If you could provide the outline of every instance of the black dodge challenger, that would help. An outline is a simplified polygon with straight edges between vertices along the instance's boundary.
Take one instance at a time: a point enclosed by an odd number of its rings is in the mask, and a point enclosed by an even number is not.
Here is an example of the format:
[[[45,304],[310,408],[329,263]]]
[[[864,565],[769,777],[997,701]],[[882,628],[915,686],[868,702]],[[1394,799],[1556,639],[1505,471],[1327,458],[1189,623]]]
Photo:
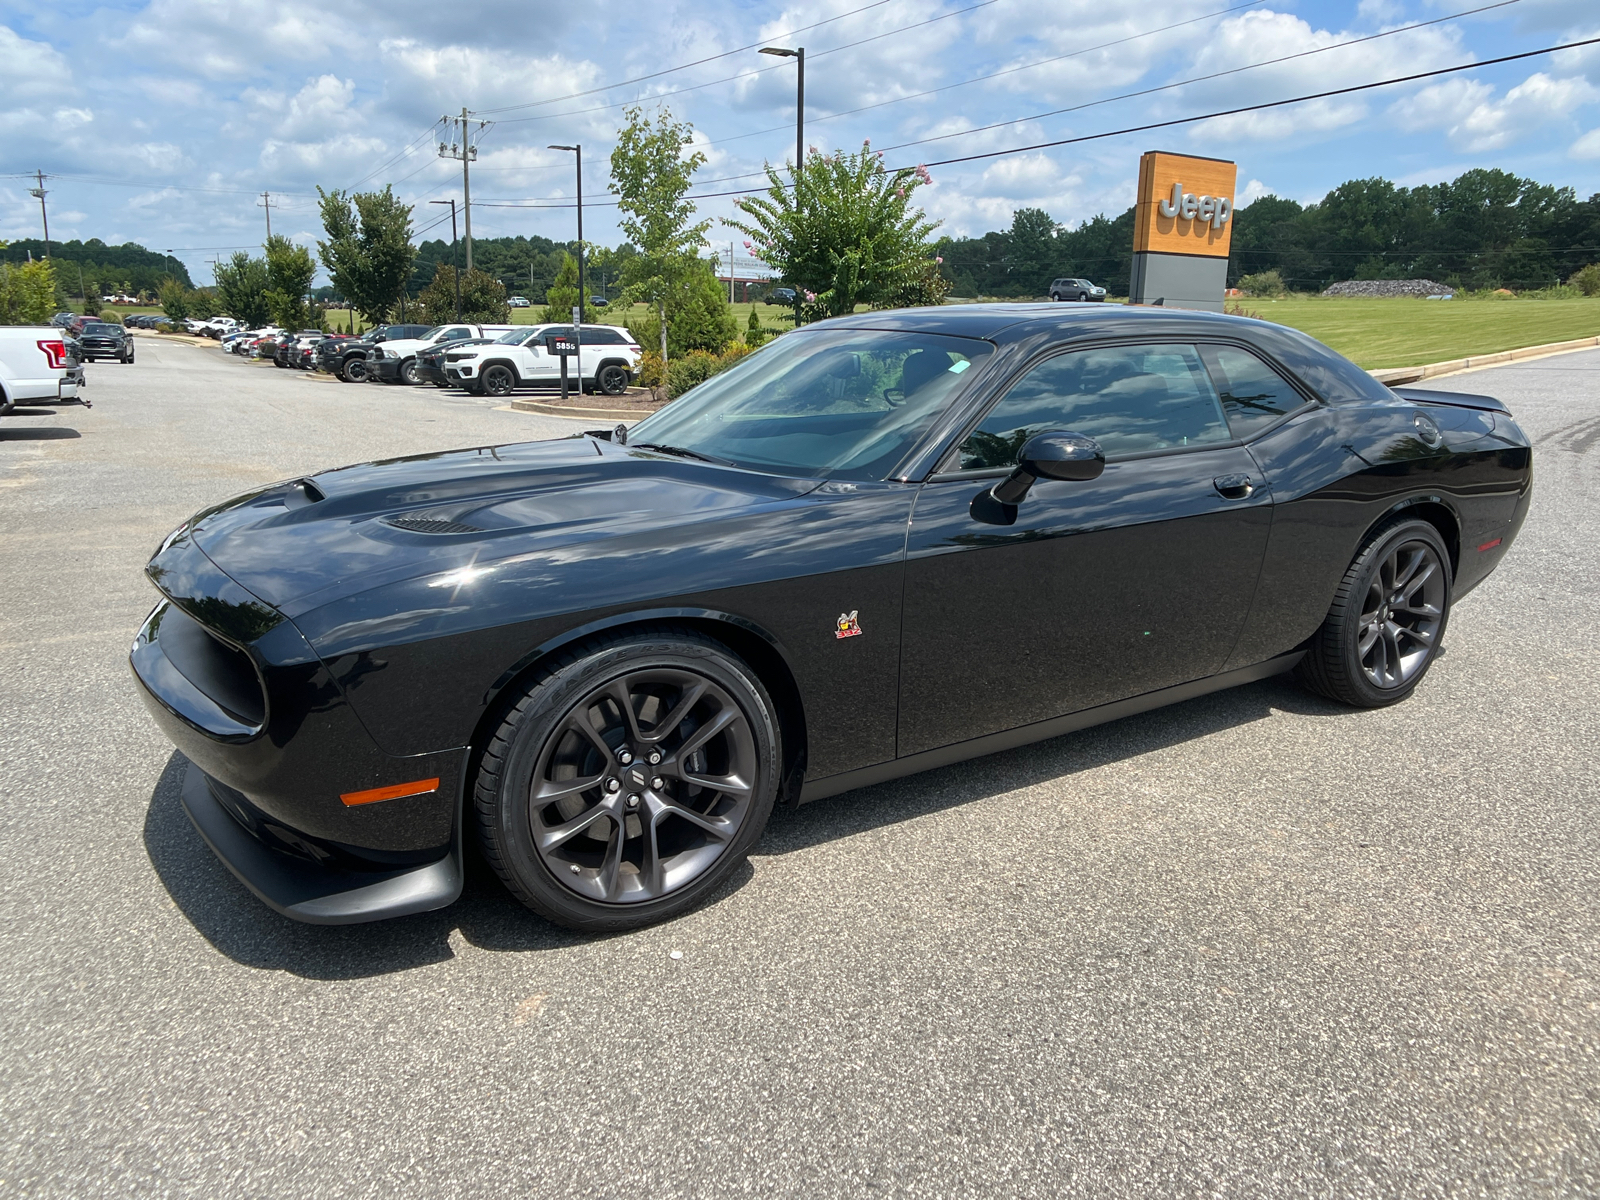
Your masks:
[[[248,887],[276,911],[314,923],[358,922],[439,908],[458,896],[469,837],[520,900],[550,919],[579,929],[622,929],[678,914],[715,890],[758,841],[772,809],[1005,749],[1294,669],[1318,693],[1370,708],[1406,698],[1438,652],[1452,604],[1487,577],[1517,534],[1532,498],[1531,445],[1503,405],[1490,397],[1388,388],[1312,339],[1267,322],[1154,308],[985,305],[873,313],[817,323],[783,337],[631,428],[352,466],[273,485],[198,513],[163,541],[147,572],[163,596],[134,641],[131,664],[157,721],[189,761],[182,800],[203,838]]]

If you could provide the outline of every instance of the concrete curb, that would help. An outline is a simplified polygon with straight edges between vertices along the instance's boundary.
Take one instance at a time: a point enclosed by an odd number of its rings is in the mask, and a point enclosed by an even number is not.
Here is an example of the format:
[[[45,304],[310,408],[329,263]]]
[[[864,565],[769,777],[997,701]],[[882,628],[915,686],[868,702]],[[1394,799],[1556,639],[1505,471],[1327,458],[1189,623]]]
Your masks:
[[[610,410],[549,404],[530,400],[516,399],[506,406],[500,406],[503,410],[536,413],[582,420],[635,421],[649,415],[648,411],[632,410]]]
[[[1595,336],[1434,363],[1416,367],[1380,369],[1368,372],[1376,379],[1387,385],[1406,384],[1433,377],[1461,372],[1525,359],[1600,347],[1600,336]]]

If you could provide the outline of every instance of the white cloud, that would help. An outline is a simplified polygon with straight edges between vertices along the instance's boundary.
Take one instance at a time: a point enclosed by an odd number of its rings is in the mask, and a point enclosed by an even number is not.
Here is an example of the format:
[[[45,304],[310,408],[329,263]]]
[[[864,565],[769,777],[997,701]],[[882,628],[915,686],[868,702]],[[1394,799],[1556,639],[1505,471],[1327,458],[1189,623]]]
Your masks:
[[[1274,190],[1258,179],[1251,178],[1244,187],[1236,190],[1235,199],[1235,208],[1241,208],[1264,196],[1276,194]]]
[[[1600,127],[1586,133],[1576,140],[1569,149],[1569,155],[1575,159],[1600,160]]]
[[[1481,81],[1452,80],[1432,86],[1392,106],[1390,110],[1402,128],[1413,131],[1442,129],[1453,144],[1472,153],[1503,149],[1565,117],[1578,108],[1600,98],[1600,90],[1580,78],[1556,78],[1539,71],[1509,91],[1500,101],[1491,99],[1494,89]]]

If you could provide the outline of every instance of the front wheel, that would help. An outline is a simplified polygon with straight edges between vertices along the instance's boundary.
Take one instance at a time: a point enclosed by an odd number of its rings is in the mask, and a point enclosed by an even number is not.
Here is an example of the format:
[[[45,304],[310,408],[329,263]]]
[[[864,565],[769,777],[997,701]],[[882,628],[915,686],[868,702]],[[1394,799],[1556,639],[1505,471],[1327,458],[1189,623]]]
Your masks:
[[[420,385],[421,381],[418,362],[414,359],[404,361],[401,365],[399,372],[401,379],[408,385],[415,386]]]
[[[515,377],[510,368],[503,365],[493,365],[485,370],[482,375],[483,390],[491,396],[499,398],[511,394],[515,386]]]
[[[1338,589],[1330,612],[1298,668],[1302,679],[1314,691],[1355,707],[1374,708],[1397,703],[1413,693],[1438,653],[1448,619],[1453,583],[1448,550],[1434,525],[1420,519],[1401,520],[1378,531],[1357,554]]]
[[[689,630],[669,629],[604,640],[558,658],[508,714],[484,753],[475,791],[475,809],[485,857],[519,900],[552,921],[581,930],[615,930],[640,926],[680,915],[702,901],[735,871],[760,837],[775,801],[780,757],[778,728],[771,700],[750,667],[724,647]]]
[[[605,394],[611,396],[623,395],[626,391],[628,384],[628,373],[625,368],[617,364],[609,364],[601,368],[598,379],[599,389]]]
[[[364,359],[353,358],[346,361],[341,368],[340,375],[346,382],[359,383],[365,381],[368,373],[367,364]]]

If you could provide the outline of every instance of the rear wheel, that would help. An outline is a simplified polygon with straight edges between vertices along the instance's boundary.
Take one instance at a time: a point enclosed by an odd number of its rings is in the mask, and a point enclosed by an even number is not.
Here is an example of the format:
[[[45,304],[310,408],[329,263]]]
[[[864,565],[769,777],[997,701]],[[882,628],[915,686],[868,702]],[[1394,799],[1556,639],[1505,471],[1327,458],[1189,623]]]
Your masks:
[[[762,834],[775,800],[779,758],[778,732],[771,701],[750,667],[723,647],[690,631],[673,629],[604,641],[560,657],[507,715],[484,754],[475,792],[476,816],[486,858],[521,902],[553,921],[582,930],[612,930],[639,926],[676,916],[702,901],[734,872]]]
[[[628,384],[628,373],[625,368],[617,364],[608,364],[601,368],[598,377],[599,388],[604,394],[613,396],[625,394]]]
[[[1342,581],[1329,614],[1298,669],[1303,680],[1316,692],[1356,707],[1382,707],[1405,699],[1415,690],[1438,653],[1448,619],[1453,583],[1448,552],[1436,528],[1425,520],[1401,520],[1379,530],[1359,552]]]
[[[504,365],[496,364],[485,369],[482,375],[482,388],[489,396],[502,397],[509,395],[514,390],[516,379],[510,368]]]
[[[402,363],[399,370],[400,377],[406,385],[417,386],[422,382],[419,372],[419,366],[415,359],[410,359]]]

